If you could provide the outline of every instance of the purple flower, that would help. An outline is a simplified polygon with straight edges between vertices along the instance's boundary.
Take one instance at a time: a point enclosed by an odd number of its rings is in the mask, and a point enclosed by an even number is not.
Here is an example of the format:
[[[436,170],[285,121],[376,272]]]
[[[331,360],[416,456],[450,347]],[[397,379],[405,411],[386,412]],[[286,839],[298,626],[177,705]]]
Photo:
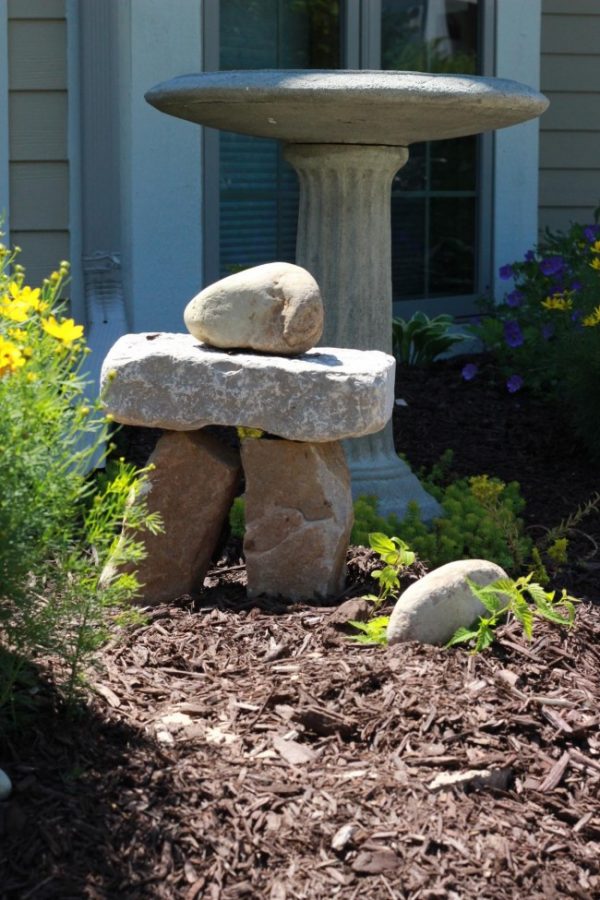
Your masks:
[[[585,238],[588,243],[593,243],[595,242],[600,231],[600,225],[596,224],[594,225],[590,225],[585,227],[583,233]]]
[[[562,274],[565,268],[565,262],[562,256],[558,255],[554,255],[542,260],[540,263],[540,270],[543,275],[548,276],[558,275]]]
[[[533,262],[535,259],[535,254],[533,250],[528,250],[525,255],[525,261],[528,262]]]
[[[550,340],[554,336],[555,332],[555,327],[551,324],[544,324],[541,329],[542,338],[546,341]]]
[[[522,387],[524,383],[523,378],[517,374],[512,374],[508,379],[506,383],[507,390],[511,393],[515,393],[519,391]]]
[[[510,293],[506,297],[506,303],[509,307],[516,308],[521,306],[524,298],[524,294],[519,290],[515,289]]]
[[[461,372],[462,378],[466,381],[470,381],[475,378],[478,372],[478,366],[473,363],[467,363],[463,368]]]
[[[524,338],[519,323],[515,320],[510,320],[504,323],[504,337],[507,345],[512,348],[516,348],[520,346],[524,343]]]
[[[576,309],[572,311],[571,316],[571,320],[576,323],[581,319],[582,315],[582,311],[578,309]]]
[[[579,291],[581,290],[583,286],[582,282],[576,279],[572,282],[571,287],[570,289],[575,292]]]
[[[500,279],[505,280],[510,280],[513,276],[513,269],[511,265],[507,264],[499,268],[499,275]]]

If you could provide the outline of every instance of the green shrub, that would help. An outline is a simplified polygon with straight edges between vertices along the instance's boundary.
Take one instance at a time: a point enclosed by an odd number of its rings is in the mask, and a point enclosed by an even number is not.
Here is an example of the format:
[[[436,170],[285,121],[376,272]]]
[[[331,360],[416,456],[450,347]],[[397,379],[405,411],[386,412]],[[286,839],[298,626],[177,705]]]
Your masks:
[[[498,479],[481,476],[470,479],[459,479],[444,487],[425,478],[425,487],[441,504],[445,515],[426,525],[422,520],[418,504],[414,502],[409,503],[406,515],[400,522],[397,516],[382,517],[377,514],[377,502],[375,497],[360,497],[355,506],[355,522],[353,535],[362,536],[367,525],[377,522],[377,530],[390,537],[397,535],[417,553],[420,558],[434,567],[462,558],[484,558],[494,562],[509,570],[518,571],[531,553],[532,543],[523,533],[523,524],[519,516],[525,506],[516,482],[506,485]],[[368,546],[368,539],[359,541]]]
[[[113,477],[101,483],[88,472],[108,436],[109,423],[98,402],[91,405],[85,398],[86,383],[81,371],[87,353],[82,328],[64,314],[64,307],[58,299],[69,269],[65,262],[38,290],[24,285],[25,271],[15,263],[15,254],[0,244],[0,493],[0,633],[3,649],[0,659],[0,708],[11,704],[18,675],[38,654],[53,654],[60,660],[66,694],[73,696],[84,662],[103,638],[107,608],[127,601],[139,587],[134,576],[121,574],[101,588],[98,580],[108,556],[135,560],[141,556],[142,546],[131,538],[119,543],[118,532],[127,499],[140,483],[135,468],[118,463]],[[131,511],[130,531],[143,526],[155,529],[158,524],[141,502]]]

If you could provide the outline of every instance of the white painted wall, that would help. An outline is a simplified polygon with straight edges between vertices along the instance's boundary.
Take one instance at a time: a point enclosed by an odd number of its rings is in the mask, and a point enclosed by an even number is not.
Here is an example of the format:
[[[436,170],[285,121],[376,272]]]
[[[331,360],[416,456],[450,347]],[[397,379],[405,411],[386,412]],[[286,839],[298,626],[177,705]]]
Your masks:
[[[539,119],[496,132],[494,140],[493,258],[496,297],[501,297],[506,290],[506,283],[498,279],[498,267],[519,259],[537,240],[538,222]],[[509,78],[539,89],[540,65],[541,0],[498,0],[496,7],[496,45],[495,76]]]
[[[9,210],[9,136],[8,101],[8,21],[6,0],[0,0],[0,220],[3,232],[8,236],[9,230],[8,216]],[[7,243],[7,238],[3,238],[4,242]]]
[[[123,0],[119,4],[119,27],[122,200],[122,246],[124,290],[128,306],[129,327],[134,331],[183,330],[182,315],[186,303],[200,288],[202,279],[201,186],[201,131],[198,126],[160,113],[146,103],[144,93],[156,83],[180,74],[201,71],[201,3],[197,0]]]

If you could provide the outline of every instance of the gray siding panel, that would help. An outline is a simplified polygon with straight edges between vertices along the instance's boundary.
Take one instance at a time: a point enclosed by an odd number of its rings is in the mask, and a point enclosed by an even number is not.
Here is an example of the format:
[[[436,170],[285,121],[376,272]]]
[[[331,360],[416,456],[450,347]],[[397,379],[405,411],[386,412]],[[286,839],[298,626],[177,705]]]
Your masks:
[[[600,83],[600,55],[550,54],[543,54],[541,61],[541,82],[544,86],[545,92],[559,91],[590,92],[597,91]]]
[[[55,269],[60,260],[69,258],[69,184],[66,1],[62,0],[8,0],[9,140],[10,211],[11,241],[22,247],[21,262],[26,266],[28,283],[38,283]]]
[[[544,14],[543,19],[543,52],[561,54],[597,54],[600,41],[600,15],[580,15],[568,14],[562,15]],[[564,9],[569,10],[569,5],[566,1]]]
[[[546,94],[550,100],[550,106],[544,115],[541,123],[543,130],[592,131],[597,133],[600,126],[600,93],[550,92],[546,90]]]
[[[69,226],[68,203],[68,163],[64,162],[38,163],[28,162],[11,163],[10,172],[11,219],[11,230],[16,231],[67,230]]]
[[[67,92],[12,92],[10,98],[9,113],[10,155],[12,161],[33,161],[66,160],[68,155],[67,142]]]
[[[598,133],[591,131],[584,132],[568,131],[545,131],[541,142],[540,151],[540,163],[541,169],[588,169],[592,171],[598,167],[598,157],[600,150]]]
[[[9,82],[11,90],[67,90],[67,30],[65,21],[55,20],[42,21],[34,20],[9,20],[8,27],[9,55]]]
[[[65,0],[8,0],[8,19],[25,19],[29,18],[44,19],[64,19],[66,14],[65,5]]]
[[[19,257],[19,262],[25,266],[27,284],[38,285],[56,269],[61,260],[69,258],[69,231],[37,232],[22,232],[13,230],[11,234],[14,245],[22,247],[22,252]]]
[[[600,0],[542,0],[542,28],[541,89],[551,100],[550,108],[540,121],[540,226],[565,230],[572,221],[588,222],[592,220],[594,210],[600,202]]]

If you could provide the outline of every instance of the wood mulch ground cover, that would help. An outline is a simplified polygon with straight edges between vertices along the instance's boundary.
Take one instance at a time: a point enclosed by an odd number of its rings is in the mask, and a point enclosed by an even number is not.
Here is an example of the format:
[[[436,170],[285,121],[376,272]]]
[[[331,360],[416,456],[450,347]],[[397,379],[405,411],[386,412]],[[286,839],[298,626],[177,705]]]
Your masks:
[[[100,654],[89,697],[73,718],[60,707],[48,676],[34,695],[39,702],[21,731],[0,734],[0,763],[16,785],[10,800],[0,804],[0,898],[92,898],[374,898],[592,898],[600,896],[600,610],[593,546],[599,539],[597,515],[582,524],[563,583],[585,600],[569,633],[542,622],[528,644],[512,623],[500,629],[498,642],[483,655],[412,644],[386,648],[350,644],[335,606],[246,600],[244,569],[233,544],[208,576],[204,594],[152,610],[145,625],[117,635]],[[409,404],[396,409],[397,442],[416,465],[433,463],[447,446],[454,448],[457,474],[487,473],[521,481],[531,527],[552,526],[598,487],[592,468],[569,442],[567,432],[527,396],[505,395],[498,384],[461,384],[456,360],[426,371],[400,373],[397,395]],[[365,591],[375,560],[370,551],[351,547],[348,596]]]

